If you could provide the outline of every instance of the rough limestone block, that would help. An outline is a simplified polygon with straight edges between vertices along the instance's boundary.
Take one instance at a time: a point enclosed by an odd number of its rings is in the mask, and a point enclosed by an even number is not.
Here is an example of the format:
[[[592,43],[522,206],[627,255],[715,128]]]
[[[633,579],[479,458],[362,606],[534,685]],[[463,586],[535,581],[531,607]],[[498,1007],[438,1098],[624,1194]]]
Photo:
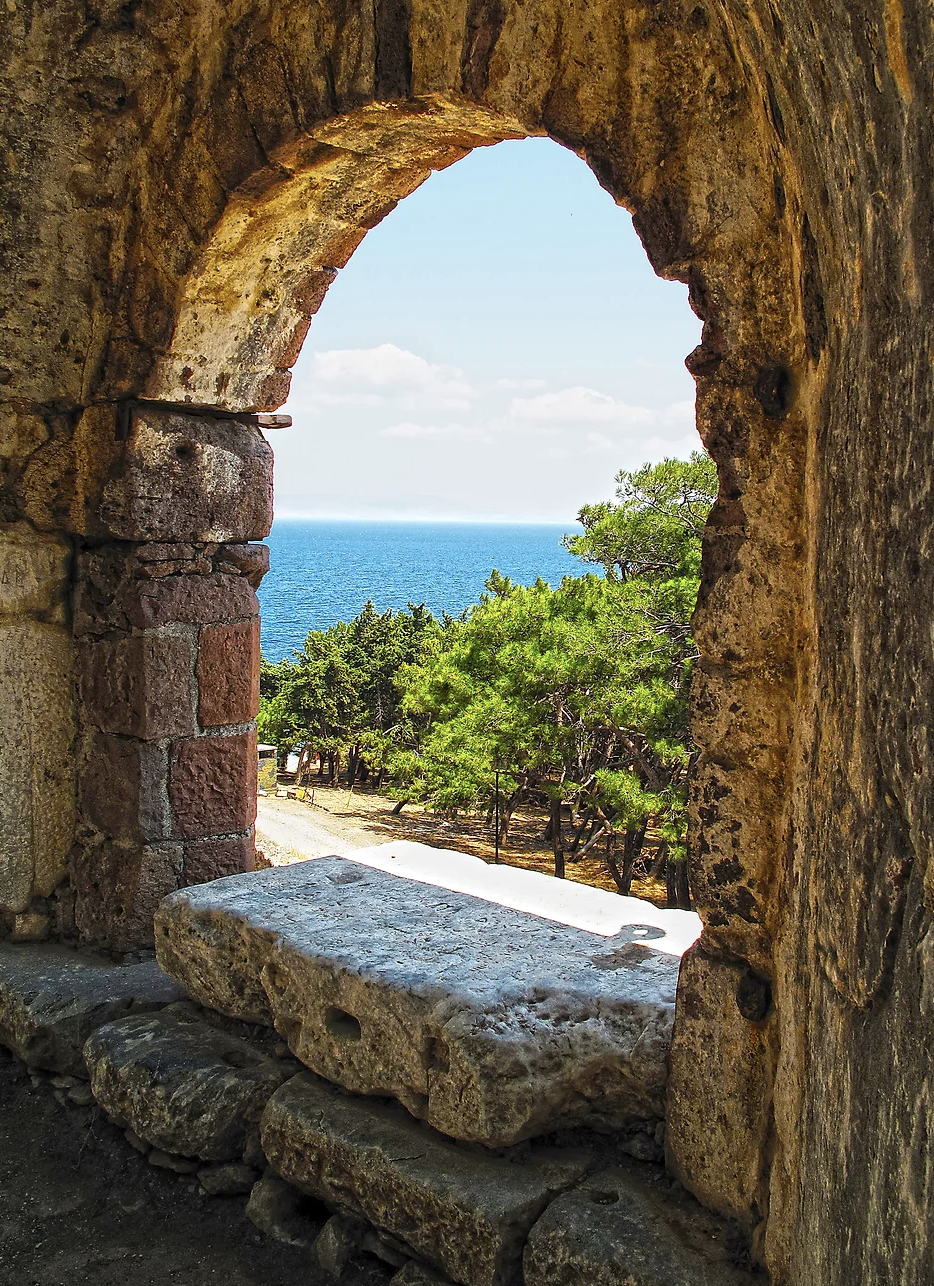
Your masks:
[[[156,1015],[130,1016],[102,1026],[90,1036],[83,1050],[95,1098],[115,1121],[131,1128],[138,1137],[169,1153],[215,1161],[231,1160],[243,1156],[251,1126],[258,1122],[270,1094],[298,1070],[291,1060],[278,1060],[249,1040],[210,1024],[192,1005],[177,1004]]]
[[[119,952],[153,948],[153,916],[159,903],[179,886],[182,872],[183,850],[180,844],[162,842],[150,845],[106,841],[75,852],[72,864],[72,884],[75,894],[75,920],[83,942]]]
[[[182,637],[133,637],[82,643],[78,649],[80,689],[87,721],[105,733],[128,736],[154,741],[168,736],[185,735],[195,731],[192,707],[192,651],[189,639]]]
[[[75,733],[74,713],[73,646],[69,631],[57,625],[31,620],[0,619],[0,906],[15,913],[26,911],[33,895],[49,896],[64,876],[66,856],[74,840],[75,787],[72,749]]]
[[[667,1064],[679,963],[678,953],[652,948],[666,936],[650,919],[607,937],[333,857],[229,879],[172,894],[158,911],[156,939],[160,963],[201,1003],[252,1021],[273,1021],[295,1055],[318,1074],[353,1091],[392,1097],[446,1134],[496,1147],[568,1125],[613,1127],[664,1115]]]
[[[672,1198],[620,1170],[607,1170],[590,1178],[576,1190],[562,1194],[552,1202],[532,1230],[524,1256],[524,1286],[751,1286],[762,1278],[732,1265],[721,1227],[702,1208],[684,1198]]]
[[[504,1286],[518,1279],[522,1250],[529,1230],[556,1190],[546,1172],[460,1146],[416,1122],[399,1106],[345,1096],[306,1073],[289,1081],[270,1098],[262,1119],[262,1146],[273,1168],[292,1185],[351,1216],[365,1220],[409,1246],[415,1255],[438,1267],[464,1286]]]
[[[170,830],[166,781],[168,775],[167,756],[164,747],[130,738],[97,733],[89,737],[87,751],[79,783],[79,798],[84,820],[112,839],[148,842],[166,837]]]
[[[94,1029],[130,1012],[138,1013],[157,1010],[183,998],[180,988],[152,961],[121,966],[56,945],[0,945],[0,1042],[31,1066],[82,1077],[87,1076],[81,1048]]]
[[[307,1200],[298,1190],[281,1180],[267,1175],[253,1185],[245,1210],[246,1216],[265,1236],[288,1245],[311,1249],[319,1233],[319,1227],[308,1216],[304,1209]]]
[[[70,545],[62,536],[37,532],[25,523],[4,525],[0,532],[0,615],[31,613],[59,616],[67,593],[69,559],[71,555]]]
[[[254,840],[250,834],[232,839],[211,839],[192,842],[185,846],[183,873],[185,885],[197,884],[253,870],[255,857]]]
[[[153,406],[135,408],[120,473],[105,485],[93,533],[127,540],[160,542],[247,541],[268,535],[272,518],[272,452],[258,428],[238,421],[167,412]]]
[[[149,630],[172,624],[204,625],[236,618],[252,618],[258,614],[258,599],[245,578],[239,574],[172,575],[154,582],[134,580],[125,585],[118,598],[130,624],[136,628]]]

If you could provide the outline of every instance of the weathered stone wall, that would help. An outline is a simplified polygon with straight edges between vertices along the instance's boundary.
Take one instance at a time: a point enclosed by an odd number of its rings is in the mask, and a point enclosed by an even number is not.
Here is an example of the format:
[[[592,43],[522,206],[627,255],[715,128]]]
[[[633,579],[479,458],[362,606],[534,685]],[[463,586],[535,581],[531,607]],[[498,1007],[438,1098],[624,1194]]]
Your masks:
[[[3,200],[9,213],[0,286],[4,323],[1,520],[23,531],[80,538],[82,587],[98,564],[110,566],[100,609],[151,578],[133,545],[183,543],[194,548],[166,581],[217,575],[203,548],[235,539],[176,527],[136,535],[148,492],[113,404],[132,395],[245,409],[281,404],[293,359],[326,287],[367,230],[430,171],[476,145],[519,134],[548,134],[577,151],[634,218],[656,271],[688,282],[705,337],[689,363],[698,381],[699,427],[721,473],[721,494],[709,525],[697,635],[702,652],[694,719],[703,754],[694,802],[695,886],[706,934],[683,976],[672,1067],[670,1163],[705,1201],[744,1220],[780,1283],[925,1282],[931,1253],[930,1030],[931,821],[929,512],[932,377],[931,12],[920,0],[688,2],[677,0],[414,0],[363,7],[264,0],[66,4],[14,0],[3,12]],[[106,853],[144,843],[118,832],[140,814],[132,791],[127,813],[83,829],[75,867],[86,934],[115,935]],[[148,659],[183,637],[194,668],[194,621],[100,624],[78,612],[80,655],[138,657],[126,672],[145,694]],[[108,686],[82,658],[81,766],[87,780],[97,735],[156,750],[217,740],[214,724],[104,728]],[[45,650],[32,675],[48,674],[22,708],[59,710],[56,744],[66,748],[68,649]],[[16,844],[5,904],[16,913],[51,887]],[[147,846],[193,843],[173,819]],[[244,509],[255,513],[263,483],[241,473]],[[173,480],[147,512],[172,519]],[[118,922],[142,924],[148,892]],[[77,766],[64,751],[55,758],[65,782]]]
[[[53,896],[64,878],[66,860],[74,835],[74,707],[71,644],[66,615],[71,553],[68,541],[57,535],[37,533],[27,522],[0,525],[0,930],[15,940],[43,939],[60,920],[60,908]]]

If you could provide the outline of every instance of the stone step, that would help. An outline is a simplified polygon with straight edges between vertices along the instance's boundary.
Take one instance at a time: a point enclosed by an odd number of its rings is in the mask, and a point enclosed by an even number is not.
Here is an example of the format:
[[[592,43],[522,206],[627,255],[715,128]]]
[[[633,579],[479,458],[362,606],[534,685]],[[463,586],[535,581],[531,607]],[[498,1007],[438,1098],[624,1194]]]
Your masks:
[[[94,1097],[112,1119],[154,1147],[179,1156],[226,1162],[243,1156],[251,1129],[257,1126],[269,1096],[300,1068],[292,1059],[281,1060],[257,1043],[211,1022],[191,1004],[178,1004],[153,1015],[133,1015],[102,1026],[89,1037],[84,1052]]]
[[[450,1136],[498,1147],[576,1124],[613,1130],[643,1120],[650,1130],[664,1116],[667,1064],[681,952],[686,944],[680,912],[664,912],[633,899],[629,922],[609,936],[333,857],[239,876],[181,890],[164,901],[156,917],[157,954],[161,964],[196,1000],[231,1016],[274,1023],[296,1057],[321,1076],[354,1092],[394,1097],[411,1112]]]
[[[85,1078],[87,1074],[82,1053],[87,1037],[98,1027],[127,1013],[148,1013],[184,999],[184,992],[153,960],[120,965],[61,946],[49,944],[20,945],[0,944],[0,1042],[30,1066]]]
[[[654,1184],[638,1182],[631,1174],[615,1168],[591,1175],[574,1189],[556,1197],[533,1227],[524,1255],[524,1286],[766,1286],[766,1275],[740,1265],[745,1256],[745,1246],[737,1235],[732,1241],[726,1226],[685,1194],[673,1193],[663,1178]]]
[[[346,1215],[362,1219],[408,1246],[414,1255],[466,1286],[509,1286],[519,1278],[523,1249],[531,1227],[553,1196],[580,1176],[583,1167],[576,1156],[564,1167],[550,1156],[546,1165],[518,1164],[454,1142],[415,1120],[397,1105],[350,1097],[304,1072],[283,1085],[269,1100],[262,1118],[262,1147],[273,1168],[288,1183]]]

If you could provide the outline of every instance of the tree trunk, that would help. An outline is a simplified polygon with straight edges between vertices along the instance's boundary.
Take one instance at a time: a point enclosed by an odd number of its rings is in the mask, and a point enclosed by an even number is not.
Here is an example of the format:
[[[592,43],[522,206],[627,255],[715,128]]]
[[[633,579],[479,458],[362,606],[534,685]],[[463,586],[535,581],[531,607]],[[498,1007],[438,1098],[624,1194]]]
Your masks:
[[[620,894],[624,896],[630,896],[632,877],[632,872],[635,861],[640,856],[648,821],[644,821],[638,829],[626,831],[624,836],[622,868],[617,861],[615,851],[615,843],[612,837],[608,842],[606,859],[608,867]]]
[[[583,817],[574,833],[568,854],[568,860],[572,862],[578,860],[578,850],[585,832],[589,823],[591,826],[591,835],[597,821],[596,810],[591,809],[585,812]]]
[[[500,825],[499,844],[501,848],[506,844],[510,825],[513,814],[518,805],[520,798],[520,791],[518,788],[500,809]]]
[[[397,802],[391,811],[391,815],[399,815],[404,807],[409,801],[402,799]]]
[[[549,823],[552,841],[554,857],[554,870],[555,878],[565,879],[565,859],[561,831],[561,800],[552,800],[550,806],[550,819]]]
[[[686,858],[676,860],[668,859],[667,866],[667,904],[669,908],[692,910],[690,891],[688,865]]]

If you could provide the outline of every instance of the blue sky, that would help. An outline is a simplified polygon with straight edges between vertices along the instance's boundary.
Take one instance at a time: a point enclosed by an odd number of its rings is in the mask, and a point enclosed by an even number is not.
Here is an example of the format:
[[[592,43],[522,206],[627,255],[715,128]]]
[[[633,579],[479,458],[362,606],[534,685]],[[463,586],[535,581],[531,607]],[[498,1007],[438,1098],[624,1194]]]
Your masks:
[[[286,411],[293,415],[294,428],[268,435],[275,450],[277,513],[318,517],[541,521],[570,522],[582,504],[611,497],[616,471],[670,455],[685,456],[700,445],[693,425],[694,387],[682,361],[700,339],[700,324],[688,307],[686,287],[655,277],[626,212],[616,206],[580,159],[549,140],[534,139],[481,148],[426,182],[369,234],[334,282],[312,326],[295,370]]]

